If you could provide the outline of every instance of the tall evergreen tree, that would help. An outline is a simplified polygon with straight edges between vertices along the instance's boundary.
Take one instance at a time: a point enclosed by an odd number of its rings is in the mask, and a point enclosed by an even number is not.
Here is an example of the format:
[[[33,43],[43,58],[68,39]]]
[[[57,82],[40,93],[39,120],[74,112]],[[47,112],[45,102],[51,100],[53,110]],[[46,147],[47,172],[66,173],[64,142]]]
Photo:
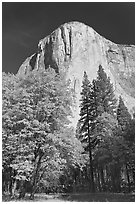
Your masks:
[[[117,110],[117,118],[119,126],[119,128],[120,128],[125,139],[129,142],[134,143],[135,137],[135,119],[131,117],[131,115],[128,110],[123,101],[122,97],[120,95],[119,100],[119,102]]]
[[[98,109],[100,113],[100,115],[104,112],[108,112],[106,113],[114,115],[116,114],[117,101],[114,94],[113,84],[110,81],[110,79],[105,72],[101,65],[99,65],[99,69],[97,73],[97,78],[94,83],[95,83],[94,88],[95,86],[95,90],[97,97],[97,103]]]
[[[99,69],[97,75],[97,79],[94,79],[91,84],[85,71],[84,74],[84,78],[82,87],[81,98],[81,103],[80,107],[81,107],[79,124],[80,123],[81,124],[79,129],[80,134],[80,138],[83,144],[85,144],[85,150],[89,151],[90,162],[91,176],[92,180],[91,181],[93,184],[92,188],[94,189],[93,165],[93,151],[95,147],[100,141],[101,140],[100,133],[95,131],[98,124],[98,117],[102,115],[105,112],[110,115],[114,116],[116,112],[116,105],[117,99],[116,101],[113,88],[113,84],[111,84],[110,79],[106,74],[104,70],[100,64]]]
[[[131,116],[129,112],[128,111],[127,107],[125,105],[121,96],[119,96],[119,102],[117,110],[117,117],[118,123],[122,131],[124,131],[127,127],[129,124],[131,120]]]
[[[90,140],[90,147],[94,147],[98,141],[97,137],[94,136],[93,131],[95,128],[98,115],[99,116],[103,113],[105,112],[114,116],[116,113],[117,101],[114,94],[113,84],[110,82],[110,78],[108,77],[107,76],[104,70],[100,64],[96,81],[95,79],[94,79],[91,84],[85,71],[84,74],[84,78],[83,82],[81,95],[82,95],[80,108],[81,106],[80,116],[81,130],[83,134],[81,134],[81,139],[84,144],[85,141],[89,148],[89,143],[87,143],[88,137],[87,136],[87,130],[89,130]]]
[[[134,183],[135,171],[135,122],[134,117],[132,120],[130,113],[129,113],[127,108],[124,103],[122,98],[120,95],[119,100],[119,102],[117,110],[117,117],[119,128],[119,134],[123,137],[123,141],[121,145],[121,147],[123,154],[121,158],[123,160],[123,164],[125,167],[126,174],[127,176],[128,187],[129,193],[131,190],[131,177],[132,179],[132,183]]]
[[[91,122],[91,84],[85,71],[84,73],[81,96],[81,103],[80,107],[81,107],[80,113],[80,117],[81,117],[79,121],[80,125],[80,138],[79,138],[84,145],[86,151],[87,149],[89,153],[90,169],[90,179],[91,179],[90,183],[91,191],[94,192],[95,190],[94,184],[93,167],[92,155],[91,144],[91,127],[92,129]]]

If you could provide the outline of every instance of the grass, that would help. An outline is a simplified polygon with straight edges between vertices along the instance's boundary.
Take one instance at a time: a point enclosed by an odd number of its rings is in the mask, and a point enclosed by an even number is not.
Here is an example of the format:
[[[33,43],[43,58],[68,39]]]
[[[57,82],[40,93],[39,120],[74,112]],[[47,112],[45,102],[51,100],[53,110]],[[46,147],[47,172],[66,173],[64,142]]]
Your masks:
[[[135,195],[133,194],[115,193],[96,193],[92,194],[90,193],[86,193],[64,194],[48,194],[50,195],[45,194],[41,193],[43,194],[36,194],[35,197],[34,202],[63,202],[67,201],[74,202],[135,202]],[[4,202],[10,201],[14,201],[14,202],[18,201],[25,202],[32,202],[32,200],[29,200],[29,195],[26,195],[24,199],[23,200],[19,200],[16,198],[15,198],[11,200],[11,198],[7,196],[4,196],[3,199]]]
[[[68,201],[85,202],[134,202],[135,200],[135,196],[132,194],[115,193],[96,193],[92,194],[90,193],[86,193],[84,194],[72,194],[64,196],[64,200],[66,199]]]

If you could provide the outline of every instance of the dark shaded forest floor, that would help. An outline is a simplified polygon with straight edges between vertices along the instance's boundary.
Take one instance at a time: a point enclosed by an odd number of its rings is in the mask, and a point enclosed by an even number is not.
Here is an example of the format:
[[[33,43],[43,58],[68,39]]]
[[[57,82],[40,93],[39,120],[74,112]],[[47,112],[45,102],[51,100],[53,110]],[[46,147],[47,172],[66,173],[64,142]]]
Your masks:
[[[35,197],[34,202],[68,202],[66,201],[73,202],[135,202],[135,195],[133,194],[114,193],[93,193],[95,194],[87,193],[77,193],[75,194],[48,194],[50,195],[44,194],[36,194]],[[3,199],[4,202],[9,201],[14,202],[18,201],[25,202],[32,202],[32,200],[29,200],[29,195],[25,195],[27,196],[22,200],[15,199],[15,198],[11,200],[8,196],[4,196]]]

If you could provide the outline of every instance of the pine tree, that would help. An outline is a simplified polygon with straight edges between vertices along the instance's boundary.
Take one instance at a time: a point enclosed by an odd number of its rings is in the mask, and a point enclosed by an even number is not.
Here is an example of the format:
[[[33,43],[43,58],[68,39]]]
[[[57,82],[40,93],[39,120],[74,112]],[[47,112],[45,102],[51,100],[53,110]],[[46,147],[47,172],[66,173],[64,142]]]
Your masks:
[[[132,181],[134,184],[134,177],[135,171],[134,173],[135,167],[135,124],[134,117],[132,120],[130,113],[129,113],[127,108],[124,103],[122,98],[120,95],[119,100],[119,102],[117,110],[117,117],[119,128],[119,134],[123,137],[123,141],[121,145],[121,147],[123,154],[121,158],[122,160],[123,158],[123,164],[125,165],[126,175],[127,175],[128,187],[129,193],[131,190],[131,180],[130,182],[131,176],[129,176],[130,172],[132,172]]]
[[[91,132],[92,128],[91,123],[90,117],[91,118],[91,84],[85,71],[84,73],[83,82],[81,96],[81,102],[80,106],[81,108],[80,113],[80,117],[81,117],[79,121],[80,125],[80,131],[79,138],[84,145],[86,151],[87,149],[89,153],[90,169],[90,180],[91,178],[90,185],[91,191],[94,192],[95,190],[94,182],[93,169],[92,153],[91,140]]]
[[[109,136],[109,128],[105,127],[106,128],[108,128],[106,130],[102,128],[102,132],[103,131],[106,131],[104,137],[101,132],[101,131],[97,130],[97,127],[101,127],[102,125],[101,121],[99,119],[100,117],[105,119],[103,119],[104,126],[106,126],[105,121],[106,121],[105,114],[106,114],[109,119],[109,116],[111,120],[111,116],[115,122],[116,114],[117,101],[114,94],[113,84],[110,81],[110,79],[105,72],[101,65],[99,65],[99,68],[97,74],[97,79],[93,80],[92,85],[93,83],[92,90],[93,94],[94,102],[92,105],[92,110],[94,106],[96,114],[93,114],[97,116],[94,119],[94,126],[93,133],[92,133],[98,142],[96,143],[98,144],[95,149],[95,150],[99,152],[103,150],[102,146],[104,146],[104,140],[107,140],[107,133]],[[104,166],[106,166],[105,162],[103,162],[99,170],[101,175],[101,182],[104,183],[104,173],[103,173],[106,167]],[[108,158],[108,155],[104,154],[105,155],[102,154],[101,158]],[[110,142],[108,148],[112,147],[111,146],[111,143]],[[111,130],[111,135],[113,135],[113,134],[114,129],[112,132]],[[96,155],[94,155],[94,160],[96,157]],[[105,191],[105,184],[103,188]],[[108,123],[109,125],[109,121],[108,119]],[[99,162],[98,165],[100,165]],[[104,152],[106,151],[105,149]]]
[[[119,126],[119,128],[120,128],[123,135],[126,140],[127,141],[131,143],[131,144],[134,143],[135,139],[135,122],[134,118],[131,117],[131,115],[128,110],[123,101],[123,100],[121,96],[119,96],[119,102],[117,110],[117,118]]]
[[[116,154],[115,156],[114,151],[116,151],[116,147],[117,139],[115,136],[115,135],[117,128],[117,121],[115,117],[110,114],[106,113],[101,114],[103,115],[97,117],[97,119],[96,126],[94,130],[94,134],[100,136],[100,141],[94,150],[94,164],[96,169],[100,172],[101,188],[104,192],[106,190],[106,186],[109,184],[106,185],[107,181],[106,174],[105,176],[104,171],[109,175],[113,175],[110,173],[113,173],[114,175],[113,169],[114,171],[115,164],[117,164],[117,175],[115,175],[115,180],[114,182],[113,176],[112,178],[113,184],[117,183],[118,184],[118,182],[116,182],[117,179],[116,179],[119,175],[118,163],[116,163]],[[115,192],[119,185],[115,186],[115,188],[113,185],[113,189]],[[110,167],[113,166],[113,168]],[[99,180],[98,184],[100,182]]]
[[[84,143],[88,144],[88,149],[89,147],[89,142],[87,130],[89,130],[90,140],[90,145],[93,149],[99,140],[97,136],[96,138],[93,133],[96,125],[98,115],[99,116],[105,112],[114,116],[115,116],[116,112],[117,101],[115,97],[113,88],[113,84],[111,84],[110,79],[106,74],[104,70],[101,65],[99,67],[97,79],[93,79],[92,83],[92,85],[88,79],[86,72],[84,74],[84,78],[83,82],[81,96],[82,94],[81,103],[81,108],[80,115],[81,117],[79,122],[81,123],[81,130],[83,134],[81,134],[81,141]]]
[[[117,101],[114,94],[113,84],[110,81],[110,79],[105,72],[101,65],[99,65],[99,69],[97,73],[97,78],[94,83],[96,84],[94,85],[95,89],[94,92],[95,90],[97,97],[97,106],[100,113],[100,115],[104,112],[108,112],[106,113],[114,115],[116,114]]]
[[[125,105],[121,96],[119,96],[119,102],[117,110],[117,117],[118,123],[122,131],[125,131],[131,120],[131,116],[129,112],[128,111],[127,107]]]
[[[85,150],[89,150],[90,164],[92,182],[94,185],[93,168],[93,162],[94,160],[93,155],[94,150],[95,152],[95,147],[100,143],[102,139],[102,135],[100,134],[100,130],[98,133],[97,130],[96,132],[98,124],[100,126],[98,118],[103,114],[105,113],[110,115],[115,116],[116,112],[116,103],[117,101],[114,94],[113,84],[111,84],[110,79],[106,74],[104,70],[100,64],[97,74],[97,79],[94,79],[91,84],[86,73],[84,73],[84,78],[83,82],[81,96],[82,94],[81,102],[81,106],[79,125],[80,138],[84,146],[85,143]]]

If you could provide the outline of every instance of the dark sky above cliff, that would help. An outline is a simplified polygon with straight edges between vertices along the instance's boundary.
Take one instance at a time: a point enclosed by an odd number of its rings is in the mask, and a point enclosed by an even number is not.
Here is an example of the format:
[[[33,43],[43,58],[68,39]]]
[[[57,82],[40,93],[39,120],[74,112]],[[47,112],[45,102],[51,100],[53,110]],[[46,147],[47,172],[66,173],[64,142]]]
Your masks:
[[[79,2],[73,3],[61,2],[52,2],[38,3],[34,2],[28,3],[8,2],[4,2],[2,5],[2,59],[3,71],[8,72],[17,73],[18,69],[24,60],[36,51],[38,42],[39,40],[48,35],[62,24],[66,22],[77,21],[82,22],[90,26],[95,30],[101,35],[110,40],[116,43],[123,44],[135,44],[135,3],[122,3],[118,2],[112,3],[103,3],[97,2],[95,3],[91,2],[85,3]]]

